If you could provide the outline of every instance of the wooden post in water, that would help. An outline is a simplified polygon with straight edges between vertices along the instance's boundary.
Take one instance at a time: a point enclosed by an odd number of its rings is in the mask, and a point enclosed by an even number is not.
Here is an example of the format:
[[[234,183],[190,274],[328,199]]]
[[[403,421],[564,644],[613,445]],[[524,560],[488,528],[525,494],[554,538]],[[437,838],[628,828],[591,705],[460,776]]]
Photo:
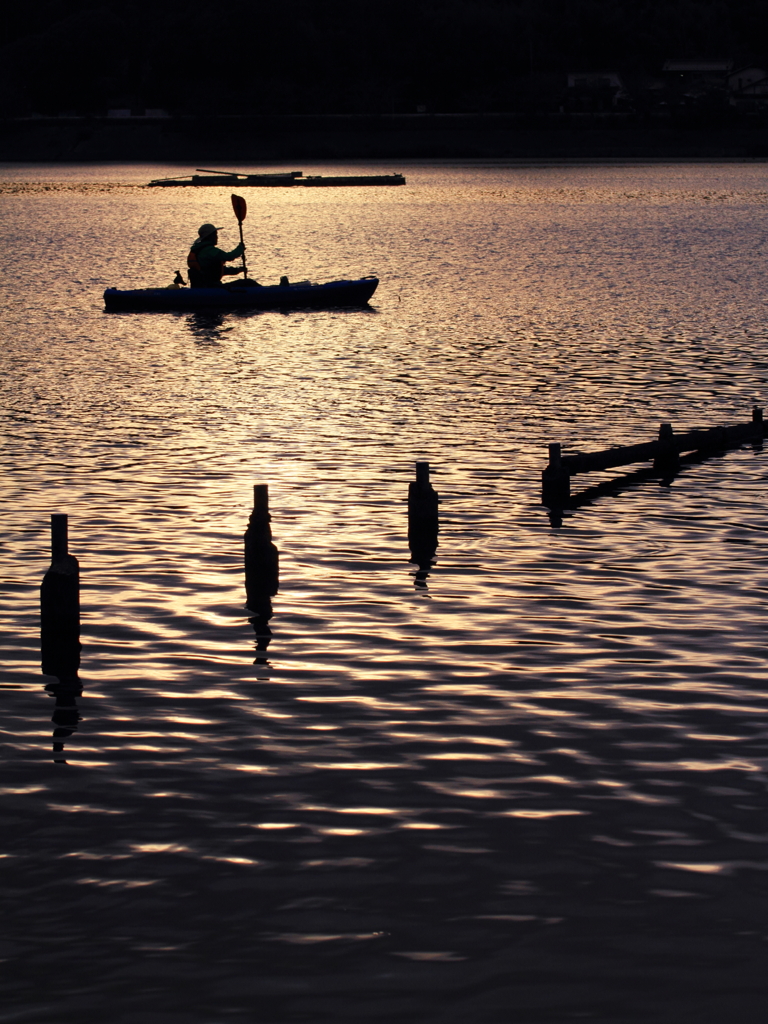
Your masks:
[[[279,556],[276,546],[272,543],[271,516],[269,509],[268,487],[265,483],[253,486],[253,508],[244,537],[245,579],[247,607],[251,615],[249,620],[256,636],[257,663],[266,663],[266,652],[272,636],[269,622],[273,613],[271,597],[277,593],[279,581]]]
[[[655,456],[653,465],[655,470],[665,476],[673,476],[679,469],[679,455],[674,443],[674,434],[672,425],[668,423],[662,423],[659,428],[658,439],[660,449]]]
[[[279,582],[279,556],[276,546],[272,543],[271,520],[269,509],[268,487],[265,483],[253,487],[253,508],[244,538],[245,579],[247,607],[251,615],[249,620],[256,636],[257,663],[266,663],[266,651],[272,636],[269,622],[273,613],[271,597],[277,593]]]
[[[258,484],[253,486],[253,508],[244,538],[245,573],[248,607],[254,610],[263,596],[271,596],[277,593],[279,576],[279,558],[277,549],[272,542],[271,517],[269,510],[268,485]]]
[[[408,540],[412,561],[420,567],[416,575],[416,586],[424,586],[438,546],[439,518],[438,512],[439,498],[430,481],[430,468],[428,462],[416,462],[416,480],[409,484],[408,501]]]
[[[560,443],[552,443],[548,445],[549,453],[549,463],[542,473],[542,504],[552,507],[561,507],[566,504],[570,497],[570,474],[562,464],[561,447]]]
[[[416,462],[416,481],[409,483],[408,501],[409,537],[413,531],[438,531],[438,509],[439,497],[430,482],[430,468],[428,462]]]
[[[52,514],[51,519],[51,564],[42,581],[40,596],[41,608],[41,648],[42,672],[46,675],[58,676],[62,682],[76,678],[79,667],[81,646],[80,641],[79,567],[77,559],[68,553],[68,520],[66,514]]]

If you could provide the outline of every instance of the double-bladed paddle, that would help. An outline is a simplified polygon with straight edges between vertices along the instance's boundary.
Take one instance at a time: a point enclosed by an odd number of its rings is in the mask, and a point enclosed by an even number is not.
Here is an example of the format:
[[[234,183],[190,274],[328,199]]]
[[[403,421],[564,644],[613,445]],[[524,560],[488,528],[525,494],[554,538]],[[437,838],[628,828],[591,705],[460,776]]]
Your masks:
[[[240,238],[241,244],[244,244],[243,239],[243,234],[242,223],[246,217],[247,209],[246,199],[232,193],[231,198],[232,206],[239,225]],[[243,251],[242,257],[243,265],[244,280],[247,280],[247,273],[245,256]]]

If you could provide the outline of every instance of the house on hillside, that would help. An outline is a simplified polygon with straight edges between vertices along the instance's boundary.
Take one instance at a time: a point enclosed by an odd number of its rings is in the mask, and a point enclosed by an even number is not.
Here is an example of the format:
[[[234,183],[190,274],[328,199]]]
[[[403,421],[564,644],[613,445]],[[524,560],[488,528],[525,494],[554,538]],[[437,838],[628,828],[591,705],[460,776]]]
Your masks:
[[[730,104],[740,110],[760,110],[768,108],[768,75],[765,69],[753,66],[749,66],[732,71],[728,78]]]
[[[727,105],[729,90],[729,76],[733,69],[733,61],[729,59],[709,59],[705,60],[669,59],[664,63],[663,70],[666,82],[666,90],[669,103],[690,106],[710,106]]]
[[[611,71],[585,71],[581,72],[569,72],[567,76],[566,107],[570,112],[614,112],[623,108],[628,98],[621,78],[618,73]]]
[[[730,72],[728,76],[728,88],[731,93],[737,93],[748,87],[757,83],[766,77],[766,70],[762,68],[753,66],[741,67]]]

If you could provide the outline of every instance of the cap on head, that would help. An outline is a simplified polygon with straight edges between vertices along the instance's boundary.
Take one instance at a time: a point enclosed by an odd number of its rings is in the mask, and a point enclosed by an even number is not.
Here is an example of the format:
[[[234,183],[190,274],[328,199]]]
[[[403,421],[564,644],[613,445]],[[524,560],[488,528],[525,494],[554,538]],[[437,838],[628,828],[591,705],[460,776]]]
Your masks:
[[[203,223],[198,230],[198,235],[201,240],[215,233],[221,229],[210,223]]]

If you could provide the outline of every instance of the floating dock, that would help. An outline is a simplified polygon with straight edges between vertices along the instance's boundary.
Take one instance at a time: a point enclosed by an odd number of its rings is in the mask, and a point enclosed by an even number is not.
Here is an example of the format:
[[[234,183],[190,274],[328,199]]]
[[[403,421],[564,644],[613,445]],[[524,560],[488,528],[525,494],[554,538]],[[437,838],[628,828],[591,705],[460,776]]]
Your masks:
[[[383,175],[340,175],[328,176],[314,175],[304,176],[303,171],[298,171],[252,174],[237,172],[196,169],[197,173],[176,177],[151,180],[146,187],[199,187],[203,186],[238,187],[292,187],[296,186],[319,187],[364,186],[385,186],[406,185],[405,176],[398,173]]]

